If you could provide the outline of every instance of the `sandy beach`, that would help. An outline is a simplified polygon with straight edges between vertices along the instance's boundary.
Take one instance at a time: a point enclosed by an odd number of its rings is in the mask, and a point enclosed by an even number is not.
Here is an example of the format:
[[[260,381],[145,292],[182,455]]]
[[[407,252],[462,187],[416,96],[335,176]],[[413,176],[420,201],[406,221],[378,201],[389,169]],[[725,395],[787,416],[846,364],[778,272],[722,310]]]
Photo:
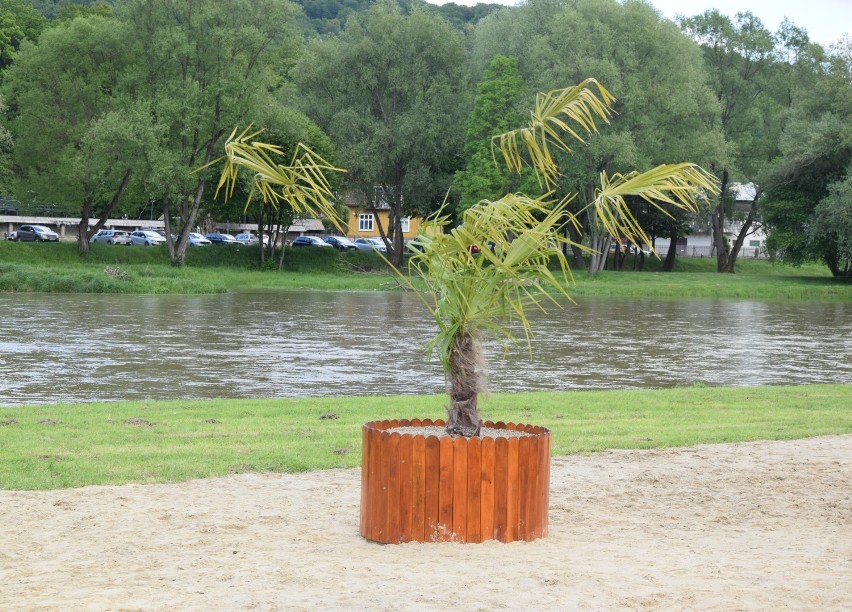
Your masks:
[[[709,445],[670,450],[614,451],[553,459],[549,537],[530,543],[376,545],[358,536],[360,470],[333,470],[298,474],[246,474],[167,485],[96,486],[47,492],[0,491],[0,610],[611,610],[852,610],[852,434],[793,441]]]

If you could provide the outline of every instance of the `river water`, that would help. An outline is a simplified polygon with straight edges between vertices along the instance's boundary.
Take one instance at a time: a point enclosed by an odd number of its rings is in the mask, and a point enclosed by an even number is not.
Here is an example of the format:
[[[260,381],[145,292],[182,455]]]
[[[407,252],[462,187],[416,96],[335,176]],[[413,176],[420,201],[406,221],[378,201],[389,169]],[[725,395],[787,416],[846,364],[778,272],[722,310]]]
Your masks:
[[[0,294],[0,405],[113,400],[432,394],[445,390],[439,361],[427,358],[422,346],[436,327],[417,297],[406,293],[290,291],[183,296]],[[585,298],[535,318],[532,357],[523,340],[506,352],[498,342],[487,342],[491,391],[641,388],[661,388],[694,384],[747,386],[828,382],[852,383],[852,303],[767,302],[740,300],[685,300]]]

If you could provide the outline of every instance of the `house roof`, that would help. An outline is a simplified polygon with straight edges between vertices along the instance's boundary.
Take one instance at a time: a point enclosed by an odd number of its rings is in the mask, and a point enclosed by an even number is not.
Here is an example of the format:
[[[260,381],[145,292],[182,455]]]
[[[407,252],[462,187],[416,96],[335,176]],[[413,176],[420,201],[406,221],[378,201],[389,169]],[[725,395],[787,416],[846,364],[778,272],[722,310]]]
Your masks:
[[[317,219],[294,219],[293,224],[288,228],[287,233],[324,232],[325,228],[321,221]]]

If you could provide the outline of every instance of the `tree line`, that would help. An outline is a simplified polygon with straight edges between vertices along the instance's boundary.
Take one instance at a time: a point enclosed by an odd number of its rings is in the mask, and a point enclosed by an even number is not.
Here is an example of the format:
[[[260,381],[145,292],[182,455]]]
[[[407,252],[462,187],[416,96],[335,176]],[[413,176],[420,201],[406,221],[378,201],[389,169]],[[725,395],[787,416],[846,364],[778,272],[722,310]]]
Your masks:
[[[64,203],[81,219],[78,247],[85,252],[90,234],[116,213],[145,218],[155,208],[167,224],[171,261],[182,264],[188,233],[202,220],[251,218],[265,226],[289,222],[287,206],[269,208],[246,192],[226,203],[215,197],[214,170],[198,170],[219,157],[224,140],[236,128],[264,128],[264,139],[292,152],[300,142],[346,173],[332,179],[335,191],[372,208],[388,208],[390,222],[379,228],[395,264],[403,260],[402,219],[443,209],[457,215],[476,203],[512,190],[536,197],[548,189],[556,200],[571,192],[591,201],[600,176],[681,161],[696,162],[720,178],[718,193],[708,193],[702,219],[712,228],[718,271],[733,272],[740,245],[758,226],[766,229],[770,252],[789,262],[823,261],[839,279],[852,277],[852,43],[848,37],[826,49],[810,40],[806,31],[787,21],[772,33],[749,11],[730,18],[714,11],[669,22],[641,0],[531,0],[519,6],[436,7],[417,0],[301,0],[120,0],[107,4],[0,0],[0,193]],[[594,76],[616,96],[617,122],[570,152],[572,160],[546,189],[526,166],[506,175],[495,162],[490,138],[524,123],[537,93],[565,87]],[[676,241],[697,223],[693,213],[659,210],[636,197],[627,203],[652,238],[668,238],[672,244],[665,267],[673,267]],[[591,208],[566,233],[599,254],[575,253],[574,262],[595,274],[605,263],[611,237]],[[734,208],[733,186],[750,182],[756,187],[746,210]],[[732,244],[726,243],[724,228],[735,217],[742,228]]]

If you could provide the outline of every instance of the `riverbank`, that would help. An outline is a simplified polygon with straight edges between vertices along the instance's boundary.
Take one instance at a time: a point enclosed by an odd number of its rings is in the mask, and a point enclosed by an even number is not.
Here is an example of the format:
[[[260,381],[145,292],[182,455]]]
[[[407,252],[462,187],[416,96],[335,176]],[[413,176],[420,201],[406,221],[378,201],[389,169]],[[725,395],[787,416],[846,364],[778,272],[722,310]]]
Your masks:
[[[0,408],[0,426],[4,442],[0,449],[0,489],[51,489],[105,484],[174,482],[248,472],[295,472],[360,466],[361,426],[366,421],[388,418],[442,418],[446,399],[442,394],[396,397],[345,397],[298,399],[212,400],[23,406]],[[822,435],[852,433],[852,384],[758,387],[693,387],[662,390],[580,391],[553,393],[497,393],[482,397],[480,409],[483,419],[530,423],[546,426],[553,431],[553,455],[561,456],[615,449],[647,449],[757,440],[803,438]]]
[[[340,253],[331,249],[299,249],[288,251],[284,270],[280,272],[274,264],[260,270],[257,249],[244,247],[188,249],[186,266],[179,268],[171,267],[165,249],[95,245],[87,256],[80,258],[73,243],[43,244],[0,241],[0,291],[18,292],[166,294],[178,293],[193,294],[239,291],[304,289],[327,290],[400,290],[400,281],[375,254],[363,252]],[[643,272],[606,270],[592,279],[582,269],[575,272],[571,294],[578,296],[668,297],[740,298],[744,299],[838,301],[852,300],[852,285],[835,281],[824,266],[815,264],[793,267],[762,260],[740,259],[736,274],[716,274],[714,260],[680,258],[673,273],[660,273],[661,262],[649,257]]]
[[[104,486],[52,491],[0,491],[0,608],[20,611],[86,609],[195,610],[218,609],[299,610],[525,610],[607,609],[797,610],[846,611],[852,606],[852,516],[848,497],[852,486],[852,435],[799,440],[716,444],[659,450],[622,450],[554,458],[551,470],[550,515],[548,537],[527,543],[463,545],[455,543],[375,545],[358,536],[360,472],[353,468],[293,474],[242,474],[175,484]]]

